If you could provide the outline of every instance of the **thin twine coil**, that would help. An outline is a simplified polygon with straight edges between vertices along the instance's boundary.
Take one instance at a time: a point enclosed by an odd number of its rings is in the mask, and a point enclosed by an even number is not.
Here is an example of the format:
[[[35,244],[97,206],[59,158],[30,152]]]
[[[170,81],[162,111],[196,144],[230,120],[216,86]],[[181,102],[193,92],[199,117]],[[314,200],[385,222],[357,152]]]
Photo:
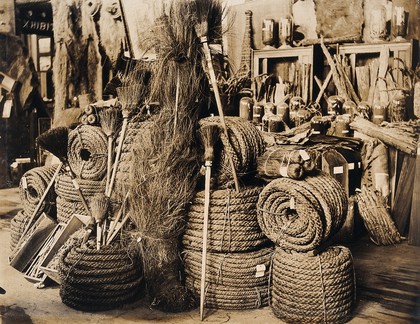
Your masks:
[[[69,132],[68,141],[68,161],[71,168],[78,178],[86,180],[93,180],[98,181],[103,179],[106,173],[107,165],[107,138],[101,128],[99,127],[88,125],[81,125]]]
[[[24,173],[24,174],[20,180],[19,191],[20,200],[25,214],[32,215],[35,210],[54,174],[57,166],[44,166],[40,167],[36,167]],[[54,209],[56,194],[54,190],[50,189],[45,199],[35,217],[36,220],[43,212],[50,213]]]
[[[276,316],[287,322],[343,323],[347,320],[355,301],[355,280],[352,256],[349,249],[339,246],[332,246],[315,256],[303,253],[289,253],[279,248],[276,249],[273,259],[271,301],[271,309]]]
[[[81,202],[80,198],[77,192],[74,187],[72,180],[67,174],[60,174],[57,178],[55,185],[55,189],[57,196],[73,202]],[[105,192],[105,180],[97,181],[93,180],[77,179],[78,183],[83,194],[85,198],[89,200],[89,198]]]
[[[347,198],[343,188],[336,180],[324,173],[320,172],[299,181],[287,178],[279,178],[274,180],[264,188],[259,197],[257,213],[259,225],[266,236],[278,246],[288,251],[307,252],[316,249],[329,240],[342,226],[347,212]]]

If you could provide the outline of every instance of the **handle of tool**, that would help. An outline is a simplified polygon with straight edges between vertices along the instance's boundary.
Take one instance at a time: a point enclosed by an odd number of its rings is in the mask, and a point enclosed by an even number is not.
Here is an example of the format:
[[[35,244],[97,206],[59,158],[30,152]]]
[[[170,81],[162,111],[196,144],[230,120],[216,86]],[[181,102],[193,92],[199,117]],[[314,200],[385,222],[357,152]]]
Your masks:
[[[130,193],[129,191],[128,191],[121,206],[115,219],[111,221],[109,230],[108,231],[108,236],[112,236],[115,228],[122,215],[124,208],[126,202]],[[108,244],[107,242],[106,244]]]
[[[128,213],[116,227],[115,230],[109,239],[108,238],[107,245],[109,245],[118,233],[120,230],[122,228],[129,218],[129,214]]]
[[[110,181],[111,177],[112,161],[112,154],[113,144],[113,140],[112,136],[109,136],[108,139],[108,148],[107,165],[106,184],[105,194],[106,193],[107,193],[109,189]]]

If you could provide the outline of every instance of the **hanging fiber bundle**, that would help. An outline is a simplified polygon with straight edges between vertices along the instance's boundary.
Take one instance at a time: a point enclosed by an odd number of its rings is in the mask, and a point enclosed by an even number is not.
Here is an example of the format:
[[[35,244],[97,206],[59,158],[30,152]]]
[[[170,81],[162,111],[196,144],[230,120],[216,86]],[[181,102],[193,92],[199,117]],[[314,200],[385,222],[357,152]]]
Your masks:
[[[11,238],[10,243],[10,247],[12,252],[18,243],[22,235],[27,223],[28,222],[30,217],[28,217],[26,213],[22,210],[20,210],[12,219],[10,223],[10,236]]]
[[[55,190],[58,197],[63,198],[69,201],[74,202],[81,202],[80,198],[78,194],[73,185],[72,180],[67,174],[60,174],[57,178],[55,185]],[[100,181],[88,180],[84,180],[78,179],[78,183],[83,194],[88,200],[93,196],[105,192],[105,180]]]
[[[384,197],[383,197],[377,192],[364,186],[361,191],[356,196],[358,211],[369,234],[371,241],[377,245],[390,245],[400,243],[402,238],[391,217]]]
[[[41,167],[37,167],[25,172],[20,181],[19,188],[20,199],[23,206],[23,210],[26,215],[32,215],[34,212],[43,195],[57,168],[57,166],[52,166],[48,167],[45,166]],[[55,202],[56,194],[54,190],[49,190],[45,199],[35,216],[35,219],[44,212],[48,214],[55,212]]]
[[[256,251],[243,253],[221,253],[207,252],[206,279],[206,294],[205,296],[206,308],[227,309],[253,309],[268,306],[270,265],[273,251],[272,247],[268,247]],[[194,291],[197,297],[200,293],[201,263],[201,252],[193,250],[184,250],[184,260],[187,286]]]
[[[122,243],[114,243],[110,245],[104,246],[99,250],[96,249],[96,244],[93,240],[89,241],[86,244],[80,245],[80,239],[62,251],[59,266],[59,273],[61,281],[60,294],[63,303],[75,309],[85,311],[97,311],[114,309],[131,302],[138,298],[143,286],[143,278],[141,264],[137,251]]]
[[[81,125],[70,132],[68,139],[68,161],[71,168],[78,178],[85,180],[93,180],[97,181],[103,179],[107,170],[107,138],[99,126]]]
[[[211,191],[210,209],[209,213],[207,247],[208,251],[213,252],[221,252],[225,253],[232,252],[252,251],[269,244],[268,238],[262,233],[257,220],[257,211],[256,207],[261,187],[255,187],[242,190],[239,194],[230,189]],[[183,244],[186,249],[190,249],[201,251],[202,247],[203,214],[204,206],[204,190],[197,193],[193,200],[188,212],[187,223],[185,232],[183,236]]]
[[[317,248],[339,230],[344,222],[347,211],[347,196],[341,185],[329,175],[320,172],[300,180],[284,178],[275,179],[262,190],[258,203],[258,221],[263,232],[278,246],[283,249],[299,252],[306,252]]]
[[[317,255],[312,255],[301,253],[288,253],[277,247],[273,256],[272,272],[271,308],[274,314],[282,320],[289,323],[344,323],[348,318],[355,300],[355,279],[352,256],[350,250],[344,247],[334,246]]]

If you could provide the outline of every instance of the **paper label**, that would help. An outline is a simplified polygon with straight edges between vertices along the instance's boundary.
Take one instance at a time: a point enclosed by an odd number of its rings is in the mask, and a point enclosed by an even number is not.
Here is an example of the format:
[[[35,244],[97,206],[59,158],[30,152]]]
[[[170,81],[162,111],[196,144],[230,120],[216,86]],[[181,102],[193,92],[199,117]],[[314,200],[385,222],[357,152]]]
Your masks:
[[[80,189],[79,185],[76,179],[73,179],[72,182],[74,186],[74,187],[76,190]]]
[[[361,162],[359,160],[358,165],[359,170],[361,167]]]
[[[295,198],[293,197],[291,197],[290,202],[290,209],[294,210],[295,208],[295,203],[296,205]]]
[[[264,264],[260,264],[256,266],[256,272],[255,276],[256,278],[263,277],[265,273],[266,269],[266,266]]]
[[[344,130],[343,129],[342,134],[346,134],[349,133],[349,130]]]
[[[349,163],[348,166],[348,170],[354,170],[355,168],[355,164],[353,163]]]
[[[308,153],[304,150],[299,150],[300,155],[304,161],[310,160],[310,157]]]
[[[29,188],[28,187],[26,177],[22,177],[21,180],[22,178],[22,187],[25,189]]]
[[[322,132],[318,131],[313,130],[312,133],[315,134],[322,134],[320,133]]]
[[[338,166],[340,167],[334,167],[333,170],[333,174],[341,174],[345,171],[344,170],[343,166]]]
[[[286,166],[284,167],[280,167],[280,175],[284,177],[288,177],[287,170],[288,172],[288,167]]]

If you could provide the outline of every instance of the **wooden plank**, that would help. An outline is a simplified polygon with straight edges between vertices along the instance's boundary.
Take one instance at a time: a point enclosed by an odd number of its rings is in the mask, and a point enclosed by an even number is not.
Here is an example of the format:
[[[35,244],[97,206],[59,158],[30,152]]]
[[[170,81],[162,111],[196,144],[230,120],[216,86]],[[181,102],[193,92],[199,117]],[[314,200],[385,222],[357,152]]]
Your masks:
[[[416,163],[415,167],[414,184],[412,199],[411,210],[410,222],[410,226],[408,238],[408,244],[413,245],[420,246],[420,142],[418,142],[417,149]]]

